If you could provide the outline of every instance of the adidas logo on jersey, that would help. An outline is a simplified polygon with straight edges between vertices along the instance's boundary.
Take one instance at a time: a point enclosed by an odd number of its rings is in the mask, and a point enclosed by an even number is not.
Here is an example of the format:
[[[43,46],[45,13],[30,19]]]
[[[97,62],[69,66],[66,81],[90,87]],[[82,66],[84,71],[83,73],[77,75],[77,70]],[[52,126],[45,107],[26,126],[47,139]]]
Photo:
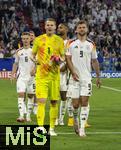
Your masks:
[[[78,48],[77,44],[74,48]]]

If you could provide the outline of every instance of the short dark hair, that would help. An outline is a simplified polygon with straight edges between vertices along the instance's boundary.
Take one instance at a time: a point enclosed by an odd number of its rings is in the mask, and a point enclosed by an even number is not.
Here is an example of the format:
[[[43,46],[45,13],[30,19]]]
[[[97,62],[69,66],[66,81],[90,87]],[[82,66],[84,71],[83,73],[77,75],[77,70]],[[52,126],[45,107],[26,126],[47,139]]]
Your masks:
[[[21,36],[26,35],[30,36],[30,33],[28,32],[22,32]]]
[[[35,34],[33,30],[30,30],[29,33]]]
[[[48,18],[45,20],[45,24],[47,21],[53,21],[55,24],[56,26],[56,20],[53,18]]]
[[[58,25],[63,25],[68,28],[69,28],[67,23],[63,22]]]
[[[81,20],[76,24],[75,29],[76,30],[78,26],[78,25],[83,24],[85,24],[87,27],[88,29],[88,24],[86,20]]]

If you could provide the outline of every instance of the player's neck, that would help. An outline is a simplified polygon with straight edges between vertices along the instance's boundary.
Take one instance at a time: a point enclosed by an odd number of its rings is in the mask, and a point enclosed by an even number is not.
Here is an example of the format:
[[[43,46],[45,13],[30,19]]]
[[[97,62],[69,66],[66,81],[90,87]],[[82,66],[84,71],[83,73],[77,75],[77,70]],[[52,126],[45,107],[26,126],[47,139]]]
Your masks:
[[[26,49],[30,48],[30,45],[26,46],[23,46],[24,49]]]
[[[46,35],[49,37],[51,37],[55,34],[53,33],[46,33]]]
[[[78,36],[78,38],[81,42],[85,42],[87,38],[87,36]]]
[[[64,40],[68,39],[67,35],[66,34],[60,37],[63,39]]]

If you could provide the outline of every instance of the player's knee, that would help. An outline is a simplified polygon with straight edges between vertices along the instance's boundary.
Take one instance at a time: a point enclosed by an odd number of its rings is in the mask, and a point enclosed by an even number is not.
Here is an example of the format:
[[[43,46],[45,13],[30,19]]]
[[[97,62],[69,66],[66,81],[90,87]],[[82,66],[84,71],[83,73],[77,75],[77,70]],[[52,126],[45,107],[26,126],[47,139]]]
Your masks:
[[[73,108],[76,109],[80,108],[79,107],[79,104],[75,103],[74,105],[73,103]]]
[[[72,103],[73,105],[74,110],[75,109],[79,108],[79,102],[74,102]]]
[[[25,94],[26,93],[20,92],[22,93],[18,93],[18,97],[20,98],[24,98]]]
[[[40,103],[46,103],[46,99],[45,98],[41,98],[39,99],[38,97],[37,102]]]
[[[87,107],[88,105],[88,101],[86,100],[82,101],[81,102],[81,106],[83,107]]]
[[[51,100],[51,104],[52,106],[56,106],[57,102],[56,100]]]
[[[83,107],[87,107],[88,105],[88,103],[84,102],[86,103],[82,103],[81,106]]]
[[[72,101],[73,108],[75,109],[79,108],[80,104],[78,99],[75,100],[74,98]]]
[[[80,98],[81,106],[85,107],[88,106],[89,101],[89,97],[87,96],[81,96]]]
[[[66,99],[66,92],[65,91],[61,91],[60,94],[61,95],[61,99],[62,101],[66,101],[67,97]]]
[[[34,97],[34,94],[28,94],[28,98],[30,98],[30,99]]]
[[[66,101],[67,97],[66,99],[66,96],[62,95],[64,96],[61,96],[61,100],[64,101]]]
[[[78,102],[76,103],[71,103],[73,104],[73,108],[77,109],[78,107],[79,109],[79,103]]]
[[[62,101],[66,101],[68,99],[64,98],[61,98]]]

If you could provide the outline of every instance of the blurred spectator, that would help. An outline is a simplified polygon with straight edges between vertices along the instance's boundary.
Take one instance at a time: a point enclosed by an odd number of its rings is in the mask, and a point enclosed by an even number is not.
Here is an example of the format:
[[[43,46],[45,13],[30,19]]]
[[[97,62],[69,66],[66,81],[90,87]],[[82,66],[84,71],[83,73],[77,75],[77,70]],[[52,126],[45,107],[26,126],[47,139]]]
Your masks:
[[[0,45],[0,58],[4,58],[4,50]]]
[[[121,71],[121,54],[119,54],[117,58],[117,62],[116,69],[117,71]]]
[[[14,54],[15,49],[19,48],[20,42],[20,36],[23,31],[27,31],[32,30],[34,31],[36,36],[37,36],[44,32],[44,20],[49,17],[54,17],[59,25],[60,22],[67,22],[69,29],[69,37],[73,39],[74,33],[74,28],[76,23],[81,19],[86,19],[89,24],[89,38],[95,42],[97,47],[98,53],[101,69],[108,70],[120,70],[121,58],[120,59],[121,51],[121,1],[119,0],[62,0],[15,0],[17,1],[12,0],[7,2],[0,2],[0,33],[2,33],[2,37],[4,42],[4,55],[1,47],[1,57],[5,56],[9,56]]]

